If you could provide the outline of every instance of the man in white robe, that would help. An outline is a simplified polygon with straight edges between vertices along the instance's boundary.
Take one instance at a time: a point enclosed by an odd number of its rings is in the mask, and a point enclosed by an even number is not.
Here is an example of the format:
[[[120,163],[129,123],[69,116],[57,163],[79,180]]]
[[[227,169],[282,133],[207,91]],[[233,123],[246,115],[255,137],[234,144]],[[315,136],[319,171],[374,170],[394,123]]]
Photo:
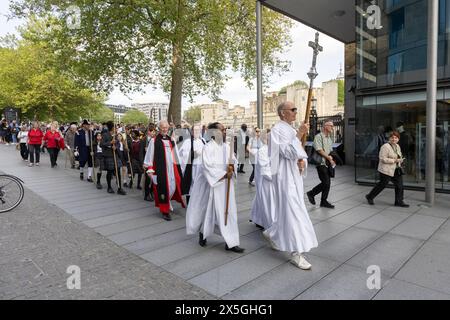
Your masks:
[[[237,213],[237,208],[234,189],[234,182],[236,178],[235,165],[237,161],[233,153],[230,162],[230,146],[225,143],[226,135],[226,129],[221,123],[213,123],[208,128],[211,139],[205,146],[202,154],[203,172],[203,176],[207,183],[208,188],[196,187],[200,184],[202,177],[195,182],[192,197],[189,207],[189,215],[197,214],[200,217],[204,216],[201,228],[194,228],[188,227],[188,232],[194,233],[201,229],[205,240],[212,235],[217,225],[219,231],[226,243],[225,249],[238,253],[242,253],[245,249],[240,248]],[[227,193],[228,179],[230,179],[228,206],[228,213],[225,226],[225,214],[227,202]],[[205,211],[203,212],[202,205],[206,202]],[[209,187],[209,193],[205,192]]]
[[[297,110],[292,102],[284,102],[278,106],[278,114],[281,120],[272,128],[270,136],[270,154],[275,192],[276,214],[275,220],[270,228],[263,232],[263,235],[269,242],[274,249],[291,252],[292,256],[291,262],[298,267],[305,270],[311,269],[311,265],[302,254],[309,251],[318,245],[316,235],[305,205],[304,196],[303,179],[300,172],[299,167],[305,172],[307,155],[302,146],[301,141],[302,136],[307,134],[308,126],[303,124],[297,132],[291,125],[296,120]]]
[[[159,208],[163,218],[168,221],[172,220],[170,213],[173,209],[171,200],[179,201],[184,209],[185,205],[181,193],[181,179],[182,175],[180,166],[178,162],[178,152],[174,141],[168,136],[169,126],[167,120],[161,120],[159,124],[160,131],[154,139],[150,140],[144,161],[144,166],[148,168],[147,173],[153,181],[153,188],[155,204]]]
[[[255,170],[256,192],[255,197],[253,201],[251,213],[251,220],[255,225],[261,229],[268,229],[272,224],[275,218],[275,192],[272,181],[272,174],[270,164],[267,141],[267,134],[262,134],[259,138],[261,142],[261,147],[257,149],[250,149],[249,152],[253,154],[255,158]]]

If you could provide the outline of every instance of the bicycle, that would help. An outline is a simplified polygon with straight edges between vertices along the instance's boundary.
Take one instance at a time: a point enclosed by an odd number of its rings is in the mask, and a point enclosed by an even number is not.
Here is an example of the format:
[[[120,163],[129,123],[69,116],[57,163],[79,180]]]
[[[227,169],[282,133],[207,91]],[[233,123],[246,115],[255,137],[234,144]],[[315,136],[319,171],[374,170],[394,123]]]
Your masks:
[[[24,196],[24,192],[23,181],[19,178],[15,176],[4,174],[0,174],[0,213],[2,213],[10,211],[17,207],[22,201]]]

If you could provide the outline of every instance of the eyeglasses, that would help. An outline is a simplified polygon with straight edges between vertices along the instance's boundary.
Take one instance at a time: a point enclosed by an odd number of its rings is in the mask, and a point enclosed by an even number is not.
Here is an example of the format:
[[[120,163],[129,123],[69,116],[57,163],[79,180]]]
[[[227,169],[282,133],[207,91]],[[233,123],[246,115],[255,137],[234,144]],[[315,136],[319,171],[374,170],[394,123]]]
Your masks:
[[[297,112],[297,108],[292,108],[290,109],[282,109],[284,110],[288,110],[292,112]]]

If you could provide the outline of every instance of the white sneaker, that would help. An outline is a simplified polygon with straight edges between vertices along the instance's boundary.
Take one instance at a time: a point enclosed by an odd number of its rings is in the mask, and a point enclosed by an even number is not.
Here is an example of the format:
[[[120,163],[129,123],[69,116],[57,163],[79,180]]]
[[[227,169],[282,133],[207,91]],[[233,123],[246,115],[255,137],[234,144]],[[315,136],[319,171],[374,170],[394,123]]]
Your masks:
[[[303,270],[310,270],[312,266],[305,258],[303,255],[296,253],[294,253],[290,262],[299,268]]]
[[[28,165],[29,167],[33,167],[35,165],[33,163],[29,163]]]
[[[272,240],[268,234],[267,235],[266,231],[263,231],[262,234],[265,240],[269,243],[270,247],[274,250],[279,251],[278,247],[276,245]]]
[[[39,163],[34,164],[37,166],[39,166]]]

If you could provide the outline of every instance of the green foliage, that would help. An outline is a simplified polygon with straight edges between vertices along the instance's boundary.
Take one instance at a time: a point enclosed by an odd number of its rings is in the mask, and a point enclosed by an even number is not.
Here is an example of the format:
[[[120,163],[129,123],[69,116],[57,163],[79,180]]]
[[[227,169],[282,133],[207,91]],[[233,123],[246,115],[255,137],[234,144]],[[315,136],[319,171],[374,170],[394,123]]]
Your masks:
[[[11,6],[13,16],[44,19],[46,23],[39,28],[34,28],[32,23],[23,36],[34,41],[45,41],[58,53],[60,63],[66,65],[86,85],[107,92],[118,86],[122,92],[139,91],[146,85],[162,88],[166,92],[171,93],[169,113],[177,123],[181,116],[181,96],[191,98],[199,94],[207,94],[216,98],[228,77],[224,74],[227,69],[240,73],[250,88],[256,75],[255,0],[169,0],[165,1],[149,0],[93,1],[79,0],[13,0]],[[290,64],[278,57],[292,44],[289,31],[293,24],[291,20],[267,8],[263,8],[263,48],[264,80],[288,70]],[[80,28],[70,28],[66,22],[69,6],[79,6],[81,14]]]
[[[189,123],[192,125],[201,121],[201,109],[198,107],[192,107],[184,112],[184,119]]]
[[[309,86],[305,81],[299,80],[297,80],[292,83],[292,84],[285,86],[280,89],[279,94],[286,94],[287,92],[287,88],[291,86],[301,86],[305,88],[308,88]]]
[[[343,106],[345,102],[345,84],[344,80],[338,80],[338,104],[339,106]]]
[[[149,120],[146,114],[138,110],[133,109],[126,112],[121,121],[122,122],[126,124],[134,124],[143,123],[147,124],[149,121]]]
[[[109,121],[113,121],[114,119],[114,113],[112,110],[105,106],[100,106],[99,108],[92,113],[88,114],[88,116],[86,117],[82,117],[85,118],[90,119],[98,123],[103,123]]]
[[[21,109],[24,118],[41,120],[76,121],[89,110],[94,111],[100,107],[105,97],[95,94],[89,89],[78,84],[55,63],[55,56],[44,45],[37,43],[32,44],[26,41],[16,42],[15,46],[0,47],[0,107],[13,106]]]

